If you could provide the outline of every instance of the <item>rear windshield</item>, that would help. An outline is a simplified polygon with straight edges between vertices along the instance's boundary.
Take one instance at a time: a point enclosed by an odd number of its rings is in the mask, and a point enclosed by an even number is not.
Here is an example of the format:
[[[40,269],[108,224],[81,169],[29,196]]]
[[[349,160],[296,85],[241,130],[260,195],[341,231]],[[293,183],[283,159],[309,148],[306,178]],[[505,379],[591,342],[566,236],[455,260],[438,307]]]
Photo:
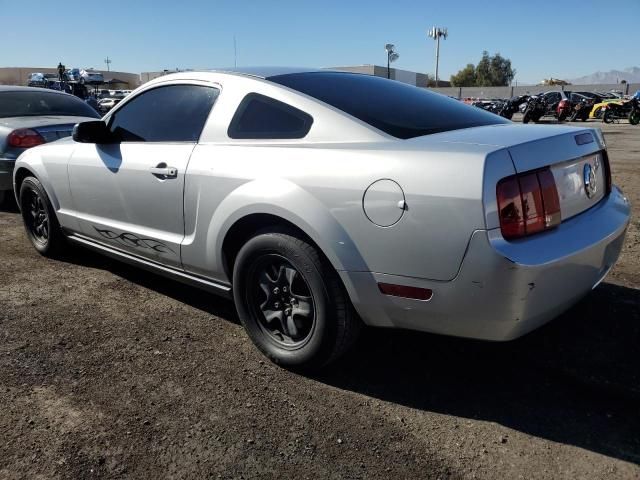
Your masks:
[[[308,72],[273,76],[267,79],[293,89],[322,101],[357,118],[378,129],[397,138],[406,139],[441,132],[478,126],[511,123],[506,119],[440,94],[431,92],[426,89],[412,86],[403,83],[369,75],[335,72]]]
[[[48,115],[65,116],[84,116],[88,117],[99,118],[99,116],[94,109],[79,99],[70,95],[53,93],[42,90],[34,92],[30,91],[16,91],[0,92],[0,118],[24,116],[44,116]]]

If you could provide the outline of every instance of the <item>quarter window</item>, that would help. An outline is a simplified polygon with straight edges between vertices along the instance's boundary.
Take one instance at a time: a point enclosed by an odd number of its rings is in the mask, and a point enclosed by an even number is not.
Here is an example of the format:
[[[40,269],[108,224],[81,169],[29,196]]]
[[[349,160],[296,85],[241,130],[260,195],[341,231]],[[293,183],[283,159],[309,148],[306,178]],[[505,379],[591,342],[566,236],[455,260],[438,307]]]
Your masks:
[[[228,130],[228,137],[236,139],[292,139],[303,138],[308,132],[313,122],[312,117],[305,112],[279,101],[256,93],[251,93],[244,98],[238,108],[232,120]]]
[[[197,85],[170,85],[152,89],[136,96],[113,114],[109,122],[110,130],[123,142],[197,142],[199,138],[210,111],[219,93],[216,88]]]

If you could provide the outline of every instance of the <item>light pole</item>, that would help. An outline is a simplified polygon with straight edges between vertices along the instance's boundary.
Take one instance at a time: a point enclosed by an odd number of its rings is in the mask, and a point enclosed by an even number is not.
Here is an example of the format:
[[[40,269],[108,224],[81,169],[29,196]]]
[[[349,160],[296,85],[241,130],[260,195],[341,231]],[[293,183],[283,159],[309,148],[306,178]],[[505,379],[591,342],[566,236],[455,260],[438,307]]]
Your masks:
[[[107,66],[108,73],[110,70],[110,65],[112,62],[112,60],[107,56],[104,61],[104,62]]]
[[[385,46],[385,50],[387,53],[387,78],[390,79],[390,63],[391,63],[395,61],[399,58],[399,54],[395,51],[395,46],[392,44],[386,44]]]
[[[428,32],[428,36],[436,40],[436,56],[435,73],[435,77],[436,87],[440,86],[439,85],[438,69],[439,67],[439,57],[440,37],[446,39],[448,35],[447,28],[442,28],[433,26]]]

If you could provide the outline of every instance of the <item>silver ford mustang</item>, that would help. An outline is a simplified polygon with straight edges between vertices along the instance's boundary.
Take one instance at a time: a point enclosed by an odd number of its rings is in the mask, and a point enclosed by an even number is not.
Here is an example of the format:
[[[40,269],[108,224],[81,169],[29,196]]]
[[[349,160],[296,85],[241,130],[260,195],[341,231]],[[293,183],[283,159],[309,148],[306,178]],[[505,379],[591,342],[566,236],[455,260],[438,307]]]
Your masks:
[[[101,120],[77,124],[72,137],[25,151],[15,163],[14,187],[29,238],[40,254],[58,255],[68,243],[80,244],[119,259],[234,299],[242,323],[258,348],[273,361],[291,368],[320,368],[346,352],[363,324],[380,327],[395,327],[488,340],[508,340],[523,335],[561,313],[594,288],[613,266],[621,250],[630,216],[629,202],[612,183],[604,138],[598,129],[518,125],[439,94],[376,77],[341,72],[265,69],[261,70],[178,73],[162,77],[140,87]]]

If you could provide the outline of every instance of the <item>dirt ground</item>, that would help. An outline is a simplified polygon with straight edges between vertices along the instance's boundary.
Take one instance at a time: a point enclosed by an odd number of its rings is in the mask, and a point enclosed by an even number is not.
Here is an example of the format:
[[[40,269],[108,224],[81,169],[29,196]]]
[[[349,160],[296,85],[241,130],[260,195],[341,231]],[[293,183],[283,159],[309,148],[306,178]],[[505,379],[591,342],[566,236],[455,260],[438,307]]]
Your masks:
[[[606,281],[569,312],[534,333],[512,343],[494,344],[397,331],[367,331],[354,352],[331,370],[314,378],[297,375],[271,365],[256,351],[240,327],[232,303],[81,250],[62,262],[41,258],[26,240],[18,214],[10,209],[0,213],[0,479],[183,478],[528,478],[640,478],[640,128],[624,124],[604,127],[616,183],[621,186],[634,205],[634,217],[620,261]]]

